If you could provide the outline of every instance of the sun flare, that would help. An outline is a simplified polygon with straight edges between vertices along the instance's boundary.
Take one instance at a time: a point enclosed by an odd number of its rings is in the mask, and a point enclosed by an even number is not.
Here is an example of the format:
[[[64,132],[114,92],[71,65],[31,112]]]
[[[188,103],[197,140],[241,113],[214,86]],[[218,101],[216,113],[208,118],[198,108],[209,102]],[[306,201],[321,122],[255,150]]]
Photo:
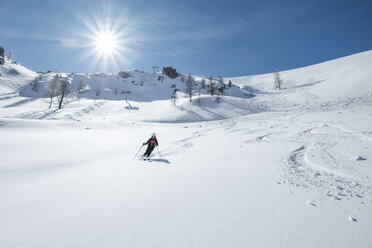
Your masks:
[[[118,41],[113,34],[112,34],[108,32],[100,32],[102,33],[98,33],[94,43],[95,48],[101,53],[105,55],[112,55],[116,53],[118,48]]]
[[[76,38],[76,43],[83,48],[79,57],[80,62],[90,61],[88,63],[90,70],[110,71],[117,70],[128,64],[132,63],[132,61],[139,57],[139,51],[135,50],[138,44],[137,40],[143,40],[138,31],[142,26],[140,19],[133,17],[129,19],[126,15],[122,15],[122,11],[109,5],[105,6],[97,6],[97,11],[96,9],[86,12],[90,15],[86,15],[78,10],[76,10],[76,14],[80,22],[79,25],[74,25],[70,27]]]

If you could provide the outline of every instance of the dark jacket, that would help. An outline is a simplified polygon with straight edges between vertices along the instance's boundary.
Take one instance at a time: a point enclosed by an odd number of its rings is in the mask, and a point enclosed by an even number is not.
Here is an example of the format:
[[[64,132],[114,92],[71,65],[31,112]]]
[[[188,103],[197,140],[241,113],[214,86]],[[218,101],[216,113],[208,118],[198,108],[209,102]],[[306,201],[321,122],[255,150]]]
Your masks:
[[[154,149],[154,147],[159,145],[157,140],[155,136],[155,138],[151,137],[145,144],[144,142],[144,145],[148,145],[148,148]]]

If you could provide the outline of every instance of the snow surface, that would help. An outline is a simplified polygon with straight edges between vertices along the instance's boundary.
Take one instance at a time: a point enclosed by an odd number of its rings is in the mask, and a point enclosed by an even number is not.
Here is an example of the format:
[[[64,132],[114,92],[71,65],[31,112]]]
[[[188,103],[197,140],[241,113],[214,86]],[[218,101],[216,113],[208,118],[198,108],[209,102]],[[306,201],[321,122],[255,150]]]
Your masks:
[[[184,88],[179,79],[158,81],[158,76],[132,70],[133,77],[124,82],[114,74],[70,74],[74,78],[70,89],[75,89],[81,78],[87,82],[86,92],[81,94],[73,93],[62,110],[48,109],[48,98],[44,97],[43,90],[55,73],[43,74],[39,92],[31,92],[28,84],[37,74],[9,61],[0,68],[0,203],[0,247],[252,247],[371,247],[372,239],[372,100],[372,50],[362,53],[303,68],[281,72],[284,90],[273,89],[274,74],[269,74],[227,79],[235,84],[218,103],[210,96],[202,91],[201,106],[184,98],[182,92],[176,107],[172,106],[170,98],[173,83],[180,89]],[[156,149],[150,162],[132,158],[153,132],[157,133],[160,155]],[[133,92],[128,97],[128,103],[124,101],[124,94],[114,94],[116,87]],[[15,65],[20,73],[16,75],[6,74]],[[102,91],[96,95],[97,83]]]

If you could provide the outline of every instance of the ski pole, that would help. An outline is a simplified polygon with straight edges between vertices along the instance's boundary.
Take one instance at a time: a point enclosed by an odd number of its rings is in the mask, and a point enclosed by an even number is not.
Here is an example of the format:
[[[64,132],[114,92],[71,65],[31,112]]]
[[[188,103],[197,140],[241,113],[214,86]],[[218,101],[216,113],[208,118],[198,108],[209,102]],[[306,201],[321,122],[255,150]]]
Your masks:
[[[140,148],[133,159],[131,160],[134,160],[135,159],[142,148],[143,147],[143,143]]]
[[[157,146],[156,145],[157,152],[158,150],[159,157],[161,157],[161,155],[159,151]]]

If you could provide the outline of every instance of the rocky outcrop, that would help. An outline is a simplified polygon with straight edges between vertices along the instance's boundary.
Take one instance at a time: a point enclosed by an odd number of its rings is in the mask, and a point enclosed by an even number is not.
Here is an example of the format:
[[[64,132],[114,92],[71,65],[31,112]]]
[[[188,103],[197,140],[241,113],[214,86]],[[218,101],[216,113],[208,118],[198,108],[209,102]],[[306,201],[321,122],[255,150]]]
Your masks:
[[[1,45],[0,48],[0,65],[3,65],[5,63],[4,56],[4,49]]]
[[[172,79],[176,78],[180,75],[176,70],[176,69],[170,66],[168,67],[163,67],[162,74],[166,75],[170,78]]]

